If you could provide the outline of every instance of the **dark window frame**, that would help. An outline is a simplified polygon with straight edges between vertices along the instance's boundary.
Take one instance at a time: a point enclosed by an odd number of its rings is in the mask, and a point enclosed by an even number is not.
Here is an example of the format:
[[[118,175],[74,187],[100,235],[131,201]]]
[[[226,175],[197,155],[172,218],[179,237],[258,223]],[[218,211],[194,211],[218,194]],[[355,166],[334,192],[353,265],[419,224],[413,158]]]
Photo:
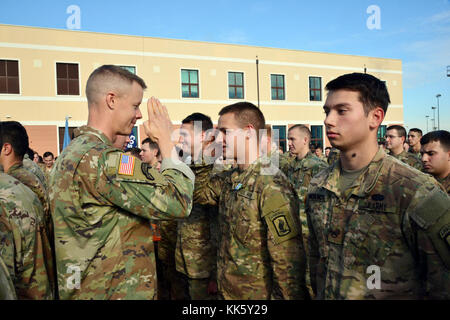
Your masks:
[[[282,147],[283,152],[286,152],[288,149],[288,144],[287,146],[288,140],[287,138],[288,134],[288,130],[286,125],[272,125],[272,131],[278,129],[279,131],[277,132],[279,133],[278,138],[278,148]],[[280,130],[282,128],[284,128],[284,130]],[[284,139],[283,137],[284,135]]]
[[[317,146],[321,146],[323,151],[324,149],[324,138],[323,129],[324,129],[323,125],[312,125],[310,126],[311,136],[311,145]],[[320,127],[320,136],[318,137],[315,136],[316,131],[315,129],[316,127]]]
[[[270,92],[271,96],[271,100],[286,100],[286,84],[285,75],[281,74],[270,74],[270,78],[271,88]],[[279,77],[282,77],[283,81],[283,86],[278,86],[278,81]],[[283,97],[279,99],[278,90],[282,90],[283,94]],[[272,80],[272,76],[274,76],[276,77],[276,81],[275,85],[277,86],[273,86]],[[272,90],[275,90],[276,94],[276,98],[274,98],[272,94]]]
[[[59,61],[55,63],[56,73],[56,96],[81,96],[80,89],[80,63],[68,62],[61,62]],[[76,65],[76,69],[77,77],[75,78],[70,76],[69,66]],[[65,71],[66,77],[59,77],[60,70],[57,65],[65,65],[66,69]],[[71,83],[76,83],[77,86],[75,91],[71,90]],[[60,87],[60,83],[65,82],[66,87]]]
[[[309,100],[312,101],[322,101],[322,77],[318,76],[310,76],[308,77],[309,81]],[[313,88],[311,85],[311,80],[314,78],[316,78],[320,80],[320,83],[319,88]],[[319,99],[315,99],[316,95],[315,96],[316,91],[319,95]],[[313,97],[315,98],[312,98]]]
[[[244,72],[230,71],[228,71],[228,98],[231,99],[245,99],[244,79]],[[238,74],[242,75],[242,85],[237,85],[236,76]],[[230,74],[234,74],[234,85],[230,84],[229,79]],[[237,97],[237,89],[240,88],[242,89],[242,97]],[[230,88],[234,88],[234,93],[235,97],[230,97],[230,93],[229,92]]]
[[[199,70],[197,69],[181,69],[181,92],[182,98],[198,98],[200,97],[199,86]],[[191,84],[191,72],[197,72],[197,81],[196,83],[192,82]],[[189,89],[189,96],[183,96],[183,86],[185,86],[187,85]],[[188,81],[187,83],[183,82],[183,71],[188,71]],[[196,85],[197,89],[197,96],[193,96],[192,93],[191,87],[195,87]]]
[[[20,61],[11,59],[0,59],[0,62],[4,62],[4,75],[2,70],[0,70],[0,89],[1,87],[1,83],[4,83],[5,89],[4,91],[0,91],[0,94],[16,94],[21,95],[20,80]],[[17,68],[13,72],[9,72],[9,66],[11,63],[16,64]],[[17,92],[10,87],[13,82],[15,83],[13,88],[17,88]],[[18,74],[16,75],[10,75],[12,74]],[[3,69],[1,65],[0,66]]]

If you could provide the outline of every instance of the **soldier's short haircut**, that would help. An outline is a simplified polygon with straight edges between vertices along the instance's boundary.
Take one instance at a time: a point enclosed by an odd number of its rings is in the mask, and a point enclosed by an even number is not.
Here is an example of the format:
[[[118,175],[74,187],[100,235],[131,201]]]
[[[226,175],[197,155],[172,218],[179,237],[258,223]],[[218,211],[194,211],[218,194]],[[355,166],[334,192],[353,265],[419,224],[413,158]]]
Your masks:
[[[417,128],[413,128],[408,131],[410,132],[417,132],[421,138],[423,135],[423,133],[421,129]]]
[[[326,147],[325,150],[331,150],[331,147]]]
[[[120,92],[124,91],[123,90],[121,84],[124,82],[130,85],[134,82],[136,82],[143,88],[141,89],[146,89],[147,87],[143,79],[129,71],[121,67],[113,65],[103,65],[92,72],[87,81],[86,88],[86,95],[89,105],[96,100],[95,96],[98,94],[106,94],[108,90],[116,89]]]
[[[319,145],[317,145],[316,148],[316,150],[319,149],[323,151],[323,148]]]
[[[234,104],[226,106],[219,111],[219,116],[230,113],[234,114],[236,120],[239,126],[243,128],[250,124],[254,127],[257,132],[262,129],[265,129],[265,119],[263,114],[260,109],[253,104],[248,102],[239,102]]]
[[[363,105],[366,116],[372,110],[380,106],[386,114],[390,99],[389,94],[385,82],[371,75],[362,73],[352,73],[343,75],[327,83],[325,89],[329,91],[346,90],[354,91],[359,93],[359,100]]]
[[[213,123],[210,117],[202,113],[201,113],[195,112],[197,113],[193,113],[182,120],[182,124],[186,124],[190,123],[194,124],[194,122],[201,122],[202,127],[202,131],[206,131],[212,129],[213,129]]]
[[[406,131],[404,127],[399,125],[392,125],[388,127],[387,127],[386,131],[392,130],[396,130],[397,134],[401,137],[405,137],[406,140]]]
[[[146,143],[148,143],[151,150],[152,148],[152,150],[157,149],[159,152],[159,147],[157,143],[149,138],[150,137],[148,137],[144,139],[141,144],[142,145]]]
[[[45,158],[51,156],[53,158],[54,158],[54,154],[52,152],[48,151],[43,154],[43,158]]]
[[[440,142],[440,144],[446,152],[450,150],[450,132],[445,130],[439,130],[437,131],[433,131],[426,134],[420,139],[420,142],[422,146],[427,144],[431,142],[438,141]]]
[[[29,140],[26,129],[19,122],[15,121],[6,121],[2,123],[2,144],[7,143],[11,144],[12,147],[16,156],[22,159],[29,147]]]
[[[292,130],[297,129],[305,135],[307,136],[309,142],[311,139],[311,133],[310,129],[306,126],[302,124],[297,124],[289,128],[288,132]]]
[[[139,157],[141,150],[142,149],[135,147],[131,147],[133,148],[129,148],[125,149],[124,153],[130,152],[132,156],[139,158],[140,156]]]

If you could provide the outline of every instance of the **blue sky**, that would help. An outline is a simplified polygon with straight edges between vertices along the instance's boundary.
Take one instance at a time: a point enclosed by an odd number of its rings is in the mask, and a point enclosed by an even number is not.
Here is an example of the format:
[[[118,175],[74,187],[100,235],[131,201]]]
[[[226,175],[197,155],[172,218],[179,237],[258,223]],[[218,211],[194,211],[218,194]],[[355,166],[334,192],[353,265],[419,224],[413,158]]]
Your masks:
[[[437,105],[436,93],[440,93],[440,128],[450,130],[450,77],[446,77],[446,66],[450,64],[450,0],[427,0],[393,1],[379,0],[303,1],[299,0],[257,1],[250,0],[182,1],[145,1],[61,0],[57,1],[41,0],[1,0],[0,23],[66,29],[67,7],[75,4],[81,8],[81,30],[110,33],[217,42],[335,53],[402,59],[403,65],[404,109],[405,125],[410,128],[419,127],[426,131],[425,115],[433,116],[431,106]],[[379,6],[381,14],[381,30],[369,30],[365,24],[370,15],[366,11],[370,5]]]

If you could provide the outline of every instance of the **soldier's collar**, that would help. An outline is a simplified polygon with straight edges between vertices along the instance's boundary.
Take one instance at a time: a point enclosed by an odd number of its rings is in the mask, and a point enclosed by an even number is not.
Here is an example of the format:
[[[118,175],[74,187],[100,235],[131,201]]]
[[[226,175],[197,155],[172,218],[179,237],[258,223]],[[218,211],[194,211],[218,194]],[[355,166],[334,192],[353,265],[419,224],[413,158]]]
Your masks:
[[[377,152],[364,173],[360,175],[352,186],[359,185],[360,187],[356,189],[351,193],[359,197],[365,197],[373,189],[381,174],[381,170],[386,154],[380,146]],[[338,185],[340,176],[341,169],[340,160],[335,161],[330,168],[328,177],[324,179],[322,184],[320,186],[334,193],[340,197],[341,195]]]
[[[85,125],[75,129],[74,134],[75,137],[86,134],[94,135],[95,136],[107,145],[110,146],[112,146],[112,142],[108,139],[104,133],[97,129]]]

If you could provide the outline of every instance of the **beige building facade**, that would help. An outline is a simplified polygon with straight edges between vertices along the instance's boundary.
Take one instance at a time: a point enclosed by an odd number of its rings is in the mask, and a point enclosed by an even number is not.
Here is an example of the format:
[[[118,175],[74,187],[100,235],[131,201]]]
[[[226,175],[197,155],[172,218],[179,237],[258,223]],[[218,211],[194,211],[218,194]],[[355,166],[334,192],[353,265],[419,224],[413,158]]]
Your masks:
[[[51,151],[56,155],[60,154],[66,117],[70,117],[69,126],[73,128],[87,123],[87,101],[84,91],[87,79],[94,69],[104,64],[120,65],[139,75],[146,81],[148,88],[144,94],[144,101],[141,107],[144,117],[139,123],[137,141],[143,140],[142,122],[146,119],[145,104],[148,97],[156,96],[167,106],[174,124],[180,124],[182,119],[193,112],[201,112],[210,116],[216,124],[219,110],[224,106],[240,101],[249,101],[260,107],[272,129],[279,129],[281,146],[286,147],[287,129],[294,124],[301,123],[309,126],[313,134],[313,143],[325,146],[330,145],[325,136],[323,105],[326,98],[325,85],[331,80],[345,73],[366,71],[386,82],[391,98],[391,102],[383,125],[403,124],[402,64],[400,60],[282,49],[144,37],[5,25],[0,25],[0,121],[13,120],[21,122],[26,128],[30,137],[31,147],[41,155],[46,151]]]

